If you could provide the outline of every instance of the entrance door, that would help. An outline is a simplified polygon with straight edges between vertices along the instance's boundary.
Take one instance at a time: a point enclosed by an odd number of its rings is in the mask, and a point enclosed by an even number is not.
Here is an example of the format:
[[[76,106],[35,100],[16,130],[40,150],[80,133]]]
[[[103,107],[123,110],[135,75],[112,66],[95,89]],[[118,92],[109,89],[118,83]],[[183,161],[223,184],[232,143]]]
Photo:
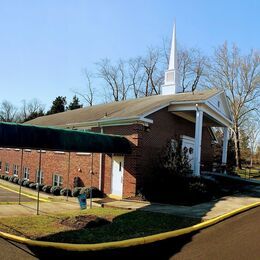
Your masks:
[[[191,167],[192,170],[194,170],[194,151],[195,143],[195,139],[191,137],[183,135],[182,137],[181,135],[182,143],[182,148],[186,150],[187,151],[186,155],[187,154]]]
[[[112,176],[111,193],[114,195],[119,196],[121,197],[123,193],[123,179],[124,161],[124,157],[122,156],[113,156],[112,158],[113,162],[112,167]]]

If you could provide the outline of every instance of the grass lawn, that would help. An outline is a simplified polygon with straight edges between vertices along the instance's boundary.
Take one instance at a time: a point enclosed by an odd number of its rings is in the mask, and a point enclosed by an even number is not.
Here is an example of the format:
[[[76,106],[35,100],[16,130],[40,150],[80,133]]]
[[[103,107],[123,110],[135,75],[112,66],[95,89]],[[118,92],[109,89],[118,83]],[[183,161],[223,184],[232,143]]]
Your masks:
[[[199,220],[188,218],[172,216],[168,214],[145,212],[147,211],[132,211],[110,208],[95,208],[81,211],[72,211],[69,213],[52,216],[48,215],[34,216],[0,218],[0,230],[29,238],[50,241],[74,243],[95,243],[121,240],[131,238],[144,236],[186,227],[195,224],[199,222]],[[103,226],[78,230],[69,226],[61,224],[60,221],[69,217],[74,217],[79,215],[94,215],[106,218],[112,221],[111,223]]]
[[[240,170],[236,170],[236,173],[240,175],[240,177],[245,178],[259,179],[258,180],[260,179],[260,174],[259,169],[253,169],[255,168],[249,169],[245,169],[247,168]]]

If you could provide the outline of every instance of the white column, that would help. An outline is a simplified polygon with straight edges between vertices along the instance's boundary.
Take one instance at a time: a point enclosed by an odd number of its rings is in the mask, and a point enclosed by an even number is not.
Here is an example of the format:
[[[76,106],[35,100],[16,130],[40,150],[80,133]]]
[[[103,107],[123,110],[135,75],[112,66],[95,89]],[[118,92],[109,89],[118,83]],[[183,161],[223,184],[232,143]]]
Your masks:
[[[199,108],[197,108],[196,113],[195,133],[195,138],[194,157],[194,175],[199,176],[200,176],[200,172],[201,154],[201,147],[202,135],[203,117],[203,111],[199,110]]]
[[[223,130],[223,143],[222,158],[222,164],[225,165],[226,165],[227,161],[227,156],[228,144],[229,136],[229,132],[227,127],[224,127]]]

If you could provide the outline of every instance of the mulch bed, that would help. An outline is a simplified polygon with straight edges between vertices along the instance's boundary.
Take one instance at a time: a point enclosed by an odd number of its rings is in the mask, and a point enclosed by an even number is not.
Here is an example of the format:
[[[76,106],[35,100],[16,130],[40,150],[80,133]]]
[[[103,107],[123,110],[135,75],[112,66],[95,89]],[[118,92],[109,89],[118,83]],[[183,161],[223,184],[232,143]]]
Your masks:
[[[101,218],[94,215],[78,215],[80,216],[73,217],[69,217],[64,219],[60,221],[60,224],[64,225],[77,229],[82,229],[99,227],[105,225],[112,223],[110,222],[112,221],[105,218]]]

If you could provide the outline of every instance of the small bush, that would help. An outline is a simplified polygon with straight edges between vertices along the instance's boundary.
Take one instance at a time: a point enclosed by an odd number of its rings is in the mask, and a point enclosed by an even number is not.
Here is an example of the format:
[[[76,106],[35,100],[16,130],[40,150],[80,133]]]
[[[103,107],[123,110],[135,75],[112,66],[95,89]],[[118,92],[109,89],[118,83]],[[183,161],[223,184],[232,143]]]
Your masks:
[[[101,199],[104,195],[103,192],[98,189],[99,188],[93,187],[84,187],[80,190],[80,194],[82,194],[86,193],[88,199],[90,196],[91,190],[92,192],[92,198],[100,198],[101,196]]]
[[[29,188],[36,189],[37,184],[32,182],[32,183],[29,184]]]
[[[52,186],[50,190],[50,191],[52,194],[58,196],[56,195],[60,195],[60,192],[62,188],[58,186]]]
[[[8,179],[11,183],[15,177],[16,176],[9,176],[9,179]]]
[[[8,181],[9,180],[9,176],[7,175],[5,175],[4,178],[4,180]]]
[[[60,194],[60,195],[67,196],[67,195],[70,196],[72,195],[72,193],[70,189],[64,188],[65,189],[61,189]]]
[[[39,185],[39,191],[43,191],[42,190],[45,185],[43,184],[37,184],[36,182],[36,188],[37,190]]]
[[[52,186],[48,185],[44,185],[42,188],[42,192],[43,191],[47,193],[50,193],[50,189],[51,191]]]
[[[28,187],[29,187],[30,181],[28,180],[24,180],[22,184],[23,186]]]
[[[2,179],[4,179],[5,175],[3,174],[1,174],[0,177]]]
[[[19,179],[18,182],[18,184],[23,186],[23,183],[27,181],[26,179]]]
[[[72,196],[74,197],[78,197],[82,188],[83,187],[75,187],[72,192]]]
[[[19,179],[20,178],[16,177],[14,178],[13,178],[12,182],[16,184],[18,183]]]

